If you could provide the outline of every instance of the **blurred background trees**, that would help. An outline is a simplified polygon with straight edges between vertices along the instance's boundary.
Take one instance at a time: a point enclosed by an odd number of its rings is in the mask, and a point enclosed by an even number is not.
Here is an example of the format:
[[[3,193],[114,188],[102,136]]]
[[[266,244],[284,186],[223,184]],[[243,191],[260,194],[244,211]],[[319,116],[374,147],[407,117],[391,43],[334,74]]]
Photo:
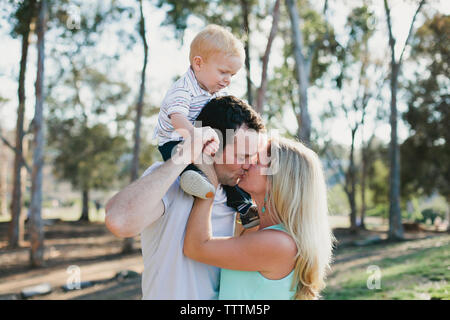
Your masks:
[[[23,244],[24,222],[28,216],[33,222],[36,239],[43,239],[40,208],[45,208],[51,198],[44,177],[56,177],[54,188],[61,205],[66,202],[78,203],[75,220],[94,220],[89,208],[94,202],[97,209],[111,194],[139,177],[150,164],[160,159],[152,135],[160,102],[167,87],[161,88],[149,79],[167,76],[152,69],[152,54],[161,49],[162,43],[154,34],[163,32],[166,40],[176,43],[181,50],[177,61],[164,61],[168,71],[171,64],[186,64],[188,57],[180,53],[189,45],[190,37],[210,22],[225,26],[242,40],[246,53],[245,65],[228,92],[248,101],[262,116],[271,130],[276,129],[286,136],[299,139],[309,145],[321,155],[327,173],[331,214],[348,216],[348,227],[354,232],[371,227],[368,218],[378,216],[385,221],[389,237],[394,240],[402,239],[402,222],[426,222],[428,217],[448,218],[450,193],[449,151],[449,40],[450,22],[448,12],[441,12],[428,2],[386,1],[339,2],[328,0],[317,2],[304,0],[178,1],[166,0],[46,1],[45,39],[37,36],[43,0],[10,0],[1,5],[0,16],[5,31],[0,36],[17,42],[14,72],[8,73],[2,64],[0,72],[8,81],[16,83],[16,95],[0,90],[0,132],[1,144],[0,197],[3,219],[9,222],[9,245],[14,248]],[[68,201],[58,189],[65,181],[78,195]],[[43,67],[43,87],[34,91],[30,83],[35,81],[41,62]],[[43,161],[44,182],[32,177]],[[133,251],[133,239],[124,241],[124,252]],[[45,42],[45,51],[37,64],[38,48]],[[438,199],[439,206],[426,207],[429,199]],[[33,194],[38,195],[39,184],[43,187],[41,203]],[[162,13],[161,25],[155,27],[155,18]],[[399,5],[409,9],[409,14],[399,12]],[[42,109],[42,119],[32,115]]]

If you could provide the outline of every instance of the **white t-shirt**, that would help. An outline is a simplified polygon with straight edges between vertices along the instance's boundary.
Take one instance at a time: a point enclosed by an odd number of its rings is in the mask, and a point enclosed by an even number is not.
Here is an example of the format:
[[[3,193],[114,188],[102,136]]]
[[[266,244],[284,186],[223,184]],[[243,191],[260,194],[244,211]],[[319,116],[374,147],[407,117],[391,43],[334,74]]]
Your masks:
[[[183,245],[186,225],[192,208],[194,198],[183,191],[179,186],[179,176],[169,189],[162,199],[165,207],[165,212],[160,218],[141,232],[141,242],[144,265],[144,271],[142,277],[142,287],[143,299],[183,299],[190,300],[199,299],[206,300],[218,298],[220,272],[219,268],[194,261],[183,255]],[[213,236],[232,236],[234,232],[235,211],[226,205],[226,194],[220,185],[215,196],[211,219]],[[144,172],[144,177],[163,163],[158,161]]]

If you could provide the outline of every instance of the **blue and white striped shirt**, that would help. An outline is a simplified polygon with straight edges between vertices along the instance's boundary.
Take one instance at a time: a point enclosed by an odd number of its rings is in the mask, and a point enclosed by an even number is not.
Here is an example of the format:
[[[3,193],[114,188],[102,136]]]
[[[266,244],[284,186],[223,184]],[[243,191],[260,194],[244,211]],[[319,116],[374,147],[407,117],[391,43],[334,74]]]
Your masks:
[[[158,122],[153,136],[158,138],[158,144],[162,145],[170,141],[175,141],[182,140],[181,135],[176,132],[169,117],[172,113],[180,113],[186,116],[191,123],[193,123],[207,102],[216,97],[226,95],[223,91],[212,94],[201,88],[191,67],[189,67],[188,71],[170,87],[162,102],[158,117]]]

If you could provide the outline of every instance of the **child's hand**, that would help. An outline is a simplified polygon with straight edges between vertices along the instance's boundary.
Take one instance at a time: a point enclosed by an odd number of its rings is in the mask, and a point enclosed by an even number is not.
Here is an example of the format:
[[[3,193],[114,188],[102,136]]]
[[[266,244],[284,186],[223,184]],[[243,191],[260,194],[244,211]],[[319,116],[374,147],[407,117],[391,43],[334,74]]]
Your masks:
[[[187,160],[187,156],[189,158],[188,163],[200,163],[202,158],[201,155],[204,154],[209,156],[213,156],[215,152],[219,149],[219,145],[220,141],[218,136],[216,132],[210,127],[202,127],[200,128],[193,128],[192,134],[188,135],[187,136],[184,142],[180,147],[185,150],[180,152],[180,156]]]
[[[218,136],[217,134],[212,128],[208,127],[203,127],[203,134],[206,134],[208,137],[208,141],[204,144],[203,153],[209,156],[214,157],[215,153],[219,150],[219,145],[220,141]]]
[[[217,152],[219,148],[219,144],[217,142],[213,141],[211,141],[206,144],[203,150],[203,153],[209,156],[214,157],[215,153]]]

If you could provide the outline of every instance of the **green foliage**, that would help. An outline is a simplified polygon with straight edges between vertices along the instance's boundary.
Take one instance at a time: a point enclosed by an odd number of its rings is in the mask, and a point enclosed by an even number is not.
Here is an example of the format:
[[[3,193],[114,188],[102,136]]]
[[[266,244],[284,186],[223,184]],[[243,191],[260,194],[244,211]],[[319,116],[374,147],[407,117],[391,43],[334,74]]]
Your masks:
[[[328,201],[329,211],[330,215],[341,215],[346,214],[351,211],[350,210],[350,209],[346,195],[341,184],[335,184],[333,187],[329,188],[328,193]]]
[[[418,69],[415,75],[416,79],[408,82],[406,87],[409,95],[407,112],[403,115],[410,128],[411,136],[406,139],[401,147],[402,173],[402,192],[405,197],[416,194],[430,194],[437,191],[449,200],[450,196],[450,167],[446,164],[450,163],[450,131],[448,127],[450,120],[450,94],[448,90],[450,86],[450,69],[449,65],[450,57],[450,46],[447,36],[450,32],[450,16],[437,14],[433,18],[428,20],[419,28],[412,44],[412,51],[411,58],[416,64],[424,66],[423,70]]]
[[[15,10],[10,18],[11,24],[12,22],[13,27],[11,35],[14,37],[23,35],[28,32],[29,28],[29,22],[36,18],[37,12],[36,0],[24,0],[20,1],[15,1],[17,4],[16,10]]]
[[[182,40],[189,18],[195,16],[208,24],[212,23],[231,28],[231,31],[237,36],[246,34],[243,31],[243,13],[242,6],[240,1],[225,0],[219,1],[215,0],[211,1],[201,0],[157,0],[157,6],[161,8],[167,8],[166,15],[166,19],[163,23],[163,25],[173,26],[175,30],[175,34],[176,38]],[[258,1],[254,0],[246,0],[250,12],[255,18],[258,14],[258,9],[257,7]]]
[[[92,4],[84,6],[76,2],[71,3],[63,2],[52,8],[53,20],[55,30],[61,30],[58,46],[53,46],[48,60],[52,60],[55,72],[48,75],[47,115],[48,137],[55,175],[60,179],[69,181],[74,188],[84,191],[110,188],[119,177],[118,173],[124,165],[122,156],[129,151],[125,135],[119,132],[116,118],[120,118],[120,112],[127,103],[131,90],[128,84],[119,78],[121,76],[111,74],[110,70],[115,66],[117,52],[100,53],[95,46],[101,41],[104,29],[115,20],[119,20],[128,9],[117,5],[113,2]],[[67,28],[70,6],[78,6],[80,10],[79,25],[74,28]]]
[[[384,163],[381,159],[377,159],[374,163],[372,168],[370,168],[369,173],[369,180],[368,187],[372,190],[373,194],[373,200],[372,198],[374,204],[385,204],[389,202],[388,198],[389,188],[389,184],[386,182],[389,181],[389,169],[385,162]]]
[[[428,220],[432,223],[430,224],[434,224],[436,218],[439,217],[442,219],[445,219],[446,217],[446,212],[442,211],[438,211],[430,208],[428,209],[426,209],[421,212],[421,216],[418,217],[416,221],[419,222],[426,223]]]
[[[78,126],[72,121],[66,120],[61,123],[58,132],[52,145],[55,147],[57,154],[54,161],[54,172],[57,177],[64,180],[70,181],[73,187],[80,190],[101,189],[105,189],[109,188],[117,176],[117,172],[120,171],[120,161],[121,157],[127,150],[125,138],[111,136],[106,125],[98,124],[92,127]]]

